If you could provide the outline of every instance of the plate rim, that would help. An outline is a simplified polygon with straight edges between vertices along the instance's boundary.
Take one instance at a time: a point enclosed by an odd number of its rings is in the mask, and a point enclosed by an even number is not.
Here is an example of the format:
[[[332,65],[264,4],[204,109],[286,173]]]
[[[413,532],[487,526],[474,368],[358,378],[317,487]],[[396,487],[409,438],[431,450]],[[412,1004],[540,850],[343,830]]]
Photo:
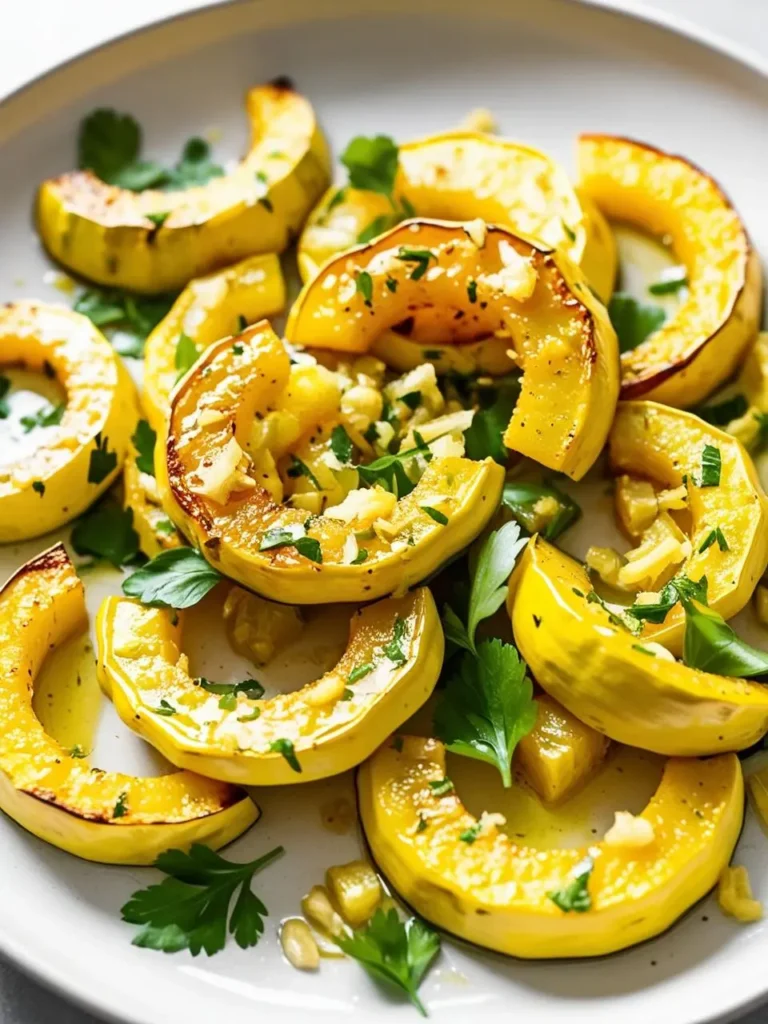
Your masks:
[[[726,58],[737,67],[755,74],[768,84],[768,59],[750,47],[727,38],[718,32],[700,25],[685,16],[664,10],[643,0],[554,0],[555,3],[597,10],[612,16],[658,28],[684,42]],[[107,994],[103,999],[67,976],[63,970],[51,964],[41,965],[31,950],[17,941],[0,920],[0,960],[21,971],[24,976],[70,1004],[113,1024],[148,1024],[147,1018],[136,1014],[128,1007],[117,1008]],[[112,47],[165,27],[199,18],[204,21],[217,8],[255,7],[270,0],[207,0],[203,4],[154,19],[113,35],[74,53],[31,76],[0,96],[0,117],[29,91],[69,68]],[[763,992],[719,1013],[701,1019],[700,1024],[726,1024],[768,1002],[768,981]],[[11,825],[26,832],[21,826],[11,821]]]

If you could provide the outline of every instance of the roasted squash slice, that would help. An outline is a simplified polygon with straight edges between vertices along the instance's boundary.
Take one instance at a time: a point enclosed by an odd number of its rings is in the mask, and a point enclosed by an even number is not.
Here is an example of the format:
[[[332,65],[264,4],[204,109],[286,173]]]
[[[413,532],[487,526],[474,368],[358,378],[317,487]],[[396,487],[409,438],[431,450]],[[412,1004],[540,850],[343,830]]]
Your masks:
[[[420,309],[438,310],[446,325],[457,316],[473,324],[478,334],[494,334],[507,339],[523,374],[520,397],[503,439],[507,447],[577,479],[592,465],[603,445],[612,419],[618,387],[616,338],[603,307],[593,297],[582,274],[564,256],[478,220],[464,225],[415,219],[327,263],[317,277],[305,287],[292,309],[285,332],[288,340],[305,346],[352,352],[367,352],[383,331]]]
[[[200,352],[223,337],[238,333],[244,323],[249,324],[281,313],[285,305],[285,284],[278,257],[272,253],[250,257],[224,269],[190,281],[176,300],[172,308],[149,335],[145,344],[143,388],[143,401],[150,424],[158,433],[163,430],[169,411],[171,393],[180,375],[177,356],[178,342],[183,335],[194,343]]]
[[[483,528],[497,508],[503,482],[503,469],[490,459],[478,462],[454,456],[432,458],[414,489],[399,500],[380,487],[354,491],[359,507],[344,514],[339,505],[309,519],[306,511],[279,503],[262,482],[274,488],[274,457],[286,454],[277,438],[248,453],[254,422],[287,395],[311,435],[324,432],[323,421],[334,409],[321,409],[318,396],[303,389],[299,367],[291,371],[287,351],[266,322],[210,347],[173,393],[167,439],[157,450],[156,475],[165,510],[182,531],[221,572],[269,599],[297,605],[369,600],[409,588],[464,548]],[[364,508],[373,512],[359,531],[359,546],[351,528]],[[435,517],[424,509],[438,509]]]
[[[737,381],[737,394],[744,396],[748,408],[743,414],[731,420],[724,429],[735,436],[749,449],[758,445],[764,435],[763,419],[768,410],[768,332],[761,332],[746,357]]]
[[[553,958],[603,955],[635,944],[662,932],[714,886],[736,843],[743,819],[744,788],[740,764],[734,754],[701,761],[674,759],[666,763],[660,785],[640,817],[652,825],[653,841],[641,847],[619,847],[602,840],[588,847],[565,849],[536,849],[516,843],[490,822],[479,822],[466,810],[456,792],[429,786],[446,778],[445,748],[436,740],[403,736],[402,744],[382,746],[359,770],[357,782],[359,808],[365,836],[375,862],[396,891],[426,920],[474,944],[522,958]],[[593,866],[587,884],[592,906],[582,912],[563,912],[549,896],[582,872],[587,857]],[[478,833],[471,844],[460,839],[469,829]]]
[[[651,402],[620,402],[609,439],[610,462],[614,472],[649,478],[667,488],[675,488],[687,481],[688,525],[692,554],[674,570],[695,580],[706,574],[708,582],[708,603],[727,620],[746,606],[768,562],[768,501],[760,485],[752,460],[735,438],[703,421],[693,414]],[[661,624],[646,626],[642,637],[660,642],[676,654],[681,651],[684,627],[684,611],[678,603]],[[719,483],[714,486],[702,486],[702,458],[706,446],[719,452]],[[712,543],[701,551],[711,530],[721,529],[728,546],[726,551]]]
[[[542,539],[531,539],[517,574],[515,590],[508,602],[516,642],[536,681],[543,689],[589,726],[622,743],[670,756],[700,756],[745,749],[760,739],[768,729],[768,688],[753,682],[701,672],[667,658],[627,630],[599,603],[588,600],[593,587],[582,565]]]
[[[0,309],[0,366],[19,366],[57,378],[66,395],[66,406],[59,422],[28,434],[28,446],[0,467],[0,543],[22,540],[51,531],[81,514],[115,480],[130,444],[130,434],[136,419],[134,387],[118,356],[98,329],[85,317],[59,306],[27,301],[8,305]]]
[[[182,288],[193,278],[257,252],[275,252],[284,250],[329,181],[329,157],[311,105],[284,79],[250,89],[245,101],[252,134],[249,152],[235,170],[204,185],[175,192],[149,190],[137,193],[104,183],[88,171],[73,172],[43,182],[37,197],[37,222],[44,243],[53,257],[72,271],[98,283],[150,294]],[[151,218],[151,214],[168,214],[159,226]]]
[[[609,300],[617,259],[610,231],[603,231],[604,223],[598,211],[599,226],[593,227],[563,169],[547,155],[525,144],[497,138],[482,132],[458,130],[400,145],[398,173],[395,185],[395,202],[413,209],[418,217],[465,221],[479,217],[559,249],[577,264],[587,257],[600,280],[588,279],[603,300]],[[329,190],[311,214],[299,240],[298,263],[304,281],[313,278],[328,259],[358,244],[360,234],[370,229],[376,218],[391,216],[393,210],[387,197],[379,193],[345,188],[340,199],[337,187]]]
[[[579,190],[594,201],[609,219],[626,222],[658,238],[669,239],[676,258],[687,268],[688,296],[675,316],[639,346],[622,354],[622,399],[645,397],[674,406],[689,407],[699,402],[732,374],[757,331],[761,307],[762,279],[760,264],[741,219],[717,184],[704,172],[682,157],[670,155],[643,143],[607,135],[582,135],[578,142]]]
[[[100,674],[122,719],[180,767],[192,766],[210,777],[250,785],[280,785],[310,781],[343,772],[363,760],[429,698],[439,675],[443,657],[443,635],[431,591],[422,587],[403,598],[380,601],[353,613],[348,646],[334,669],[297,691],[252,701],[242,692],[228,705],[190,679],[185,658],[180,652],[182,629],[179,616],[120,598],[107,598],[100,610],[97,629]],[[163,699],[176,713],[161,716],[153,711]]]
[[[83,587],[60,543],[26,564],[5,585],[0,593],[0,717],[4,725],[0,737],[0,808],[23,827],[54,846],[86,859],[108,863],[151,864],[161,851],[198,842],[217,848],[237,837],[256,820],[260,812],[243,790],[184,771],[154,778],[140,778],[94,768],[82,757],[73,757],[44,731],[32,708],[33,684],[48,651],[87,627]]]

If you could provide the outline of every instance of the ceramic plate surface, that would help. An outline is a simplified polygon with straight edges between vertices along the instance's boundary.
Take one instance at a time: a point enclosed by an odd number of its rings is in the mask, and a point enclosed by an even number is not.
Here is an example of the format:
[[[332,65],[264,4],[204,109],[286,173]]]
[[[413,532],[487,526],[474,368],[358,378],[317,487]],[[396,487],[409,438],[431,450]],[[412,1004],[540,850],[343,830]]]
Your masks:
[[[130,111],[143,123],[147,153],[172,161],[188,136],[216,128],[216,156],[235,159],[246,143],[242,93],[249,85],[287,73],[312,101],[337,152],[353,134],[382,132],[406,139],[453,126],[471,107],[490,107],[505,133],[540,147],[572,167],[573,138],[582,130],[626,134],[684,154],[710,171],[731,194],[761,252],[768,252],[765,170],[768,165],[768,81],[758,69],[681,33],[569,0],[442,0],[372,0],[253,0],[189,15],[127,37],[54,71],[6,101],[0,111],[0,300],[36,297],[67,302],[55,286],[29,217],[37,181],[73,167],[75,133],[80,118],[97,105]],[[209,1024],[210,1020],[290,1022],[415,1021],[415,1010],[382,994],[352,962],[325,961],[317,977],[297,973],[280,956],[275,924],[298,910],[300,897],[328,865],[353,858],[361,849],[354,829],[338,835],[320,827],[320,809],[328,800],[354,796],[349,776],[328,782],[258,793],[264,818],[229,851],[243,860],[282,842],[287,854],[257,880],[270,912],[266,936],[255,950],[228,949],[214,958],[165,955],[131,947],[132,928],[120,921],[119,908],[129,894],[153,878],[150,870],[89,865],[47,846],[0,817],[0,949],[21,966],[99,1013],[138,1024]],[[708,899],[661,938],[622,954],[588,962],[532,963],[510,961],[446,941],[443,955],[421,991],[435,1021],[450,1024],[481,1014],[484,1022],[513,1018],[531,1024],[566,1020],[631,1024],[653,1020],[690,1024],[725,1019],[768,993],[768,923],[743,928],[725,919]],[[277,664],[265,677],[271,688],[307,681],[343,641],[344,619],[331,611],[316,621],[290,664]],[[121,725],[108,703],[102,702],[94,759],[102,768],[163,771],[157,759]],[[605,479],[574,487],[589,511],[566,543],[577,554],[613,529]],[[192,651],[193,669],[219,679],[240,670],[223,650],[215,609],[210,608]],[[750,816],[737,851],[762,899],[768,900],[768,841]],[[637,811],[653,789],[645,776],[621,799],[607,773],[601,796],[585,816],[584,828],[605,828],[612,800]],[[47,539],[0,550],[0,577],[46,546]],[[105,592],[118,590],[116,572],[86,575],[91,613]],[[48,672],[44,687],[54,703],[65,687],[60,674]],[[482,805],[496,810],[501,793],[489,773]]]

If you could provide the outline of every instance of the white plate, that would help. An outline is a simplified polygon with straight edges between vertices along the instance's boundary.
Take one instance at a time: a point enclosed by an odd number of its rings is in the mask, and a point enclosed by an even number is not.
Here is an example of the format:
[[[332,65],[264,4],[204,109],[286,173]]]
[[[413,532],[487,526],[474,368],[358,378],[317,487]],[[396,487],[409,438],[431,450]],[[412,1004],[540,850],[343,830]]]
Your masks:
[[[29,219],[34,187],[42,177],[71,168],[78,119],[96,105],[113,105],[140,118],[151,154],[172,159],[187,136],[215,126],[222,133],[215,152],[234,158],[245,144],[242,92],[252,83],[287,73],[312,100],[336,149],[356,133],[388,132],[402,139],[451,126],[473,106],[491,107],[505,132],[540,146],[569,163],[574,134],[583,129],[629,134],[684,154],[711,171],[733,196],[762,252],[768,251],[768,205],[766,201],[768,82],[759,69],[702,43],[645,22],[566,0],[472,0],[374,0],[253,0],[196,13],[126,37],[58,69],[9,99],[0,108],[0,299],[29,295],[61,301],[63,296],[43,280],[47,265]],[[414,1009],[385,997],[352,963],[326,962],[317,978],[297,973],[281,959],[273,924],[298,910],[299,897],[329,864],[350,858],[359,850],[355,835],[335,836],[319,827],[318,806],[349,779],[260,793],[265,818],[231,852],[244,859],[281,841],[288,854],[258,881],[271,911],[267,936],[254,951],[231,947],[211,960],[139,950],[130,945],[132,929],[119,920],[119,906],[132,890],[148,882],[152,872],[87,865],[37,841],[6,819],[0,820],[0,949],[37,977],[101,1013],[139,1024],[207,1024],[212,1019],[335,1022],[363,1012],[366,1020],[414,1020]],[[490,1021],[511,1017],[534,1024],[564,1020],[631,1024],[652,1019],[688,1024],[724,1018],[766,995],[767,926],[739,927],[722,917],[710,900],[696,908],[667,935],[626,953],[595,961],[547,964],[509,961],[446,941],[441,961],[424,986],[423,997],[436,1021],[463,1023],[472,1012]],[[105,767],[140,769],[153,759],[104,707],[95,759]],[[751,819],[739,844],[738,861],[748,864],[759,895],[768,901],[767,841]],[[602,532],[609,515],[605,502],[569,538],[569,546],[583,552],[589,533]],[[35,542],[0,552],[0,577],[44,546]],[[89,576],[91,609],[103,591],[103,579]]]

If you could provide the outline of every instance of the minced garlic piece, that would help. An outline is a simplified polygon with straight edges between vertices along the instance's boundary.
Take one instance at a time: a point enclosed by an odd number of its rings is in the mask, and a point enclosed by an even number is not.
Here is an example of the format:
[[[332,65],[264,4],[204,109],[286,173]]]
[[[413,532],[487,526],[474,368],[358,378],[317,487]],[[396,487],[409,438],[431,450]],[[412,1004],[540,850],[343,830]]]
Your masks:
[[[477,284],[482,284],[493,291],[522,302],[530,298],[536,288],[537,273],[530,259],[519,254],[515,248],[504,239],[499,244],[499,251],[503,264],[500,270],[494,273],[479,275]]]
[[[485,108],[474,108],[459,122],[459,129],[465,131],[487,133],[491,134],[496,132],[498,127],[495,117],[489,109]]]
[[[649,551],[630,560],[628,555],[628,562],[618,572],[618,585],[630,589],[646,580],[655,580],[667,569],[682,562],[686,558],[682,546],[673,537],[667,537],[662,540]]]
[[[291,965],[300,970],[316,970],[319,965],[319,952],[318,947],[309,927],[305,921],[299,918],[292,918],[283,922],[280,931],[280,941],[284,955]]]
[[[768,587],[761,584],[756,587],[754,598],[756,615],[761,624],[768,626]]]
[[[353,563],[359,552],[359,546],[354,533],[349,533],[345,539],[342,551],[342,564],[349,564]]]
[[[302,900],[302,911],[311,924],[324,934],[333,937],[343,934],[346,930],[344,921],[332,905],[328,891],[323,885],[315,885]]]
[[[617,586],[619,573],[625,562],[621,555],[613,548],[592,546],[588,549],[585,559],[587,566],[599,575],[604,582],[610,585]]]
[[[475,245],[479,249],[484,247],[487,235],[487,223],[483,220],[478,218],[463,224],[464,230]]]
[[[505,825],[507,820],[504,815],[498,812],[489,812],[483,811],[479,817],[480,834],[486,834],[491,833]]]
[[[762,903],[753,897],[748,873],[746,867],[742,866],[734,867],[725,867],[720,874],[717,891],[718,903],[722,911],[743,923],[752,923],[762,918]]]
[[[206,408],[201,411],[198,418],[198,427],[206,427],[219,424],[228,419],[229,414],[223,411],[212,408]]]
[[[688,493],[685,485],[680,485],[679,487],[660,491],[657,496],[658,507],[662,510],[681,510],[686,508],[688,504]]]
[[[639,537],[654,521],[659,511],[657,498],[653,487],[648,481],[640,480],[627,475],[622,475],[616,480],[615,501],[617,516],[624,530],[632,537]]]
[[[363,433],[367,430],[371,423],[378,420],[382,414],[383,402],[382,393],[372,386],[358,384],[351,387],[341,396],[340,407],[342,415],[354,428]]]
[[[252,489],[256,486],[255,481],[243,471],[249,463],[235,437],[230,437],[226,444],[212,458],[210,466],[200,465],[195,472],[202,482],[190,488],[193,492],[208,498],[222,505],[226,504],[232,492],[241,489]]]
[[[647,641],[635,646],[641,646],[647,653],[666,661],[676,662],[676,658],[673,654],[659,643],[651,641]],[[658,595],[651,595],[657,598]]]
[[[351,490],[346,496],[342,502],[325,510],[325,517],[336,519],[348,524],[353,524],[358,529],[371,526],[378,519],[388,520],[396,507],[397,499],[395,495],[378,486],[371,488],[360,488]]]
[[[445,401],[439,388],[435,368],[432,363],[423,363],[385,386],[384,391],[385,396],[391,404],[408,395],[419,394],[419,404],[417,408],[424,408],[429,414],[429,420],[443,412]],[[410,410],[406,405],[405,411],[412,413],[418,410]]]
[[[335,703],[340,700],[346,687],[345,681],[340,675],[330,674],[323,677],[304,690],[303,696],[306,703],[313,707],[321,707]]]
[[[652,823],[645,818],[623,811],[619,811],[615,813],[614,823],[605,834],[603,841],[607,846],[615,848],[636,848],[648,846],[655,840],[655,831]]]

